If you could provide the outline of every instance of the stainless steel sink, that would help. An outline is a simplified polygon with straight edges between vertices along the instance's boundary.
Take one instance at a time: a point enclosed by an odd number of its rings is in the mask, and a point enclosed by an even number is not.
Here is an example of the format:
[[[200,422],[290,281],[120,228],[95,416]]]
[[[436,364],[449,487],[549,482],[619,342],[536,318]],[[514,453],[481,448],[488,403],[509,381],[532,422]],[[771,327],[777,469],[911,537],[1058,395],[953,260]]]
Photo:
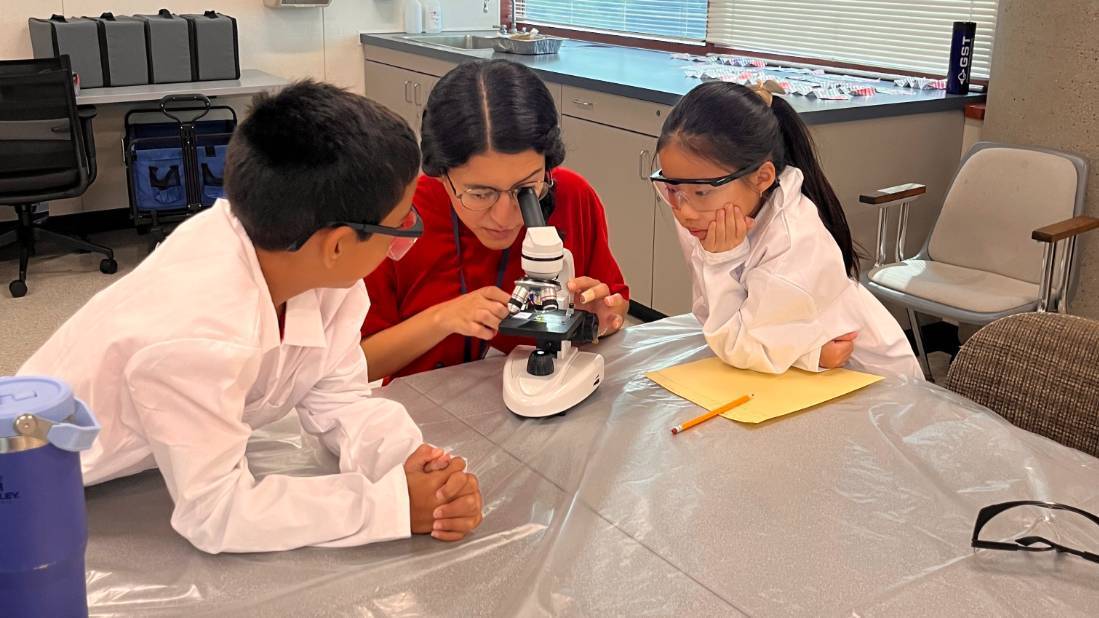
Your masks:
[[[492,37],[477,35],[432,34],[428,35],[410,35],[402,37],[406,40],[425,45],[443,47],[479,55],[491,55],[493,51],[493,42]]]

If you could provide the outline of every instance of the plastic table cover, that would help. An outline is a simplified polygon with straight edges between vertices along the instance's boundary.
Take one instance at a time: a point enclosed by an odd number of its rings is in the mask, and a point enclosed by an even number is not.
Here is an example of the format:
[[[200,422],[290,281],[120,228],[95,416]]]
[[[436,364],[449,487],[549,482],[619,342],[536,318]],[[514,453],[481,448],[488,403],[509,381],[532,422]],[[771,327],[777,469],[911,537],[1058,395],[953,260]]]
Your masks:
[[[596,346],[606,360],[606,380],[588,400],[561,417],[526,420],[507,412],[501,398],[502,357],[401,379],[378,393],[404,402],[429,440],[467,458],[482,484],[486,514],[481,529],[462,543],[450,544],[423,537],[349,549],[307,549],[271,554],[204,555],[169,528],[170,498],[156,471],[89,488],[88,598],[92,615],[139,614],[225,615],[696,615],[1099,615],[1099,565],[1075,557],[970,549],[969,539],[979,507],[1013,499],[1048,499],[1099,513],[1099,460],[1014,427],[985,409],[931,384],[889,380],[812,410],[753,427],[718,418],[673,438],[668,428],[699,413],[700,409],[644,379],[644,372],[709,355],[694,318],[683,316],[628,329]],[[256,433],[248,449],[250,465],[256,474],[308,475],[334,472],[337,460],[300,430],[294,415]],[[1002,540],[1038,533],[1095,552],[1099,547],[1099,531],[1064,515],[1032,511],[1001,515],[987,531]]]

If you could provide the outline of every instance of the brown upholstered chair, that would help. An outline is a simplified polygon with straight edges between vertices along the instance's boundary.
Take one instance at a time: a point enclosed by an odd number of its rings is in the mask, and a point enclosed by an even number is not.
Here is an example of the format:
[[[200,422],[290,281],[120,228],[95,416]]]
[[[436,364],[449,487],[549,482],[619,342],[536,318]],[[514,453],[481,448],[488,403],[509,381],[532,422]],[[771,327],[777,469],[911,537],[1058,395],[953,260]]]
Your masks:
[[[981,329],[963,347],[949,370],[946,387],[998,413],[1014,425],[1099,457],[1099,321],[1057,313],[1024,313],[1000,319]]]

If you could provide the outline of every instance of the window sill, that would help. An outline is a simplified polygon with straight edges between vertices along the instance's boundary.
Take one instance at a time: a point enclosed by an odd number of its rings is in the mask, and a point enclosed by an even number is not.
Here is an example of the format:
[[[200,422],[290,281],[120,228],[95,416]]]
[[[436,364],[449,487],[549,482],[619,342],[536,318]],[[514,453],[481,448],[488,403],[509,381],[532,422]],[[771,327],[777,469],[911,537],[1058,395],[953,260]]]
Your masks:
[[[601,32],[561,26],[551,26],[521,21],[516,25],[520,27],[537,28],[541,33],[573,39],[616,45],[699,55],[712,54],[725,54],[751,56],[771,61],[810,64],[824,66],[829,68],[876,72],[897,75],[933,78],[943,78],[942,74],[934,74],[893,68],[825,60],[820,59],[745,50],[722,46],[707,42],[688,42],[657,38],[650,38],[619,33]],[[973,84],[987,87],[988,79],[973,80]]]

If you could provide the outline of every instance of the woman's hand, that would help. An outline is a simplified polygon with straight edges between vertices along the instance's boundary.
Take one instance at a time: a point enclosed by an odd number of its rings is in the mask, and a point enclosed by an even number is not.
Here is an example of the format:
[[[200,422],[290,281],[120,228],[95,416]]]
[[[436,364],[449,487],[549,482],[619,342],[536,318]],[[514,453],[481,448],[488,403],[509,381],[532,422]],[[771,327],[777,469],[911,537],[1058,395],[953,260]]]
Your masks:
[[[599,335],[604,336],[612,334],[622,328],[629,303],[619,293],[611,294],[608,285],[590,277],[579,277],[567,282],[568,289],[574,296],[575,308],[593,313],[598,317],[600,331]]]

